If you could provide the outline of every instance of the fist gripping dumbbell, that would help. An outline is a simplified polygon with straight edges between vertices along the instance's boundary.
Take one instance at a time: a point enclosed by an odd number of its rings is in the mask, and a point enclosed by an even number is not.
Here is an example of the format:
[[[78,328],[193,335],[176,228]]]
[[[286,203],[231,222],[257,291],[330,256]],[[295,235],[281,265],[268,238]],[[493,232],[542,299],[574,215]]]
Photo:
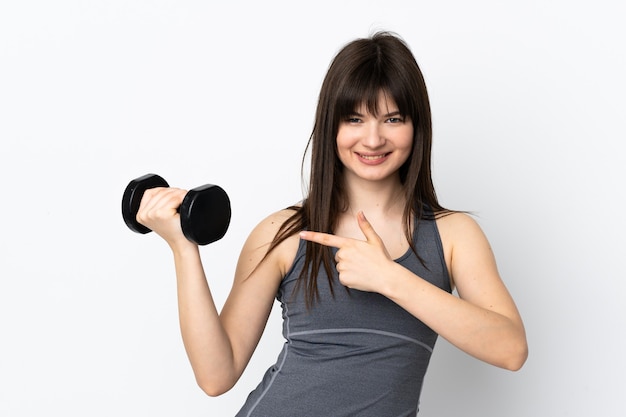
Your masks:
[[[231,210],[229,197],[221,187],[211,184],[205,184],[188,191],[178,209],[183,233],[187,239],[199,245],[206,245],[222,238],[225,234],[229,226],[231,215]],[[132,231],[143,234],[148,233],[152,230],[139,223],[136,218],[143,194],[147,189],[159,187],[169,187],[168,183],[161,177],[155,174],[147,174],[131,181],[125,189],[122,200],[122,215],[126,224]]]

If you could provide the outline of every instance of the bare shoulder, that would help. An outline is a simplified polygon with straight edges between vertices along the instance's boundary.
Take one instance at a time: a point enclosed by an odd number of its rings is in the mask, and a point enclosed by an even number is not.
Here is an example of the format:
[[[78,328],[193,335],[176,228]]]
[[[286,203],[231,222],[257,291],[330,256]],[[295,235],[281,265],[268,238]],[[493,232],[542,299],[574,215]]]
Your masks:
[[[253,229],[247,239],[243,247],[240,261],[244,264],[249,264],[249,267],[255,267],[262,262],[272,264],[274,270],[277,270],[282,277],[290,267],[296,254],[299,242],[299,238],[298,234],[291,236],[279,244],[268,254],[268,250],[275,237],[284,223],[292,217],[296,212],[292,209],[283,209],[272,213],[261,220]]]
[[[436,215],[436,222],[443,242],[446,242],[452,244],[460,239],[462,240],[471,239],[484,239],[485,237],[481,228],[476,220],[468,214],[461,212],[450,212]]]
[[[493,274],[497,274],[495,270],[495,261],[491,247],[482,229],[478,223],[471,215],[461,212],[453,212],[438,215],[436,221],[444,251],[444,255],[451,277],[453,287],[458,286],[462,278],[467,275],[468,271],[476,270],[480,264],[481,269],[487,269]]]
[[[263,245],[269,245],[285,222],[289,220],[296,212],[292,209],[284,209],[271,213],[260,221],[251,232],[249,239],[252,239]]]
[[[277,211],[270,214],[262,220],[257,226],[261,228],[267,228],[273,230],[273,236],[283,224],[297,212],[292,209],[283,209],[278,211]]]

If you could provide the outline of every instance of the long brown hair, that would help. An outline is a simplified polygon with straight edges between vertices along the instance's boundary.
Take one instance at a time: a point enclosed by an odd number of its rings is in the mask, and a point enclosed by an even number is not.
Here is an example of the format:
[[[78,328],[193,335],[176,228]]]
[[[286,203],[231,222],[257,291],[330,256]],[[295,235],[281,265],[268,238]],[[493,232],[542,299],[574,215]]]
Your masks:
[[[296,212],[281,227],[270,245],[268,253],[283,241],[302,230],[311,230],[330,233],[336,228],[339,215],[347,208],[348,200],[341,179],[343,168],[337,154],[336,139],[340,122],[351,116],[357,107],[363,103],[372,114],[376,113],[379,95],[381,91],[394,100],[402,117],[409,117],[413,124],[414,131],[413,148],[410,156],[400,169],[400,177],[406,202],[403,221],[408,242],[415,253],[412,236],[408,226],[413,216],[418,224],[420,219],[432,218],[434,213],[446,212],[437,199],[431,176],[431,156],[432,130],[430,104],[423,75],[412,53],[406,43],[396,34],[384,31],[375,33],[370,37],[357,39],[345,45],[332,60],[320,91],[314,125],[303,159],[303,173],[307,151],[311,149],[311,161],[308,194],[300,206],[288,207]],[[330,248],[311,242],[306,242],[304,266],[297,282],[296,291],[304,287],[307,307],[318,301],[317,276],[322,265],[327,275],[332,293],[333,289],[334,262]]]

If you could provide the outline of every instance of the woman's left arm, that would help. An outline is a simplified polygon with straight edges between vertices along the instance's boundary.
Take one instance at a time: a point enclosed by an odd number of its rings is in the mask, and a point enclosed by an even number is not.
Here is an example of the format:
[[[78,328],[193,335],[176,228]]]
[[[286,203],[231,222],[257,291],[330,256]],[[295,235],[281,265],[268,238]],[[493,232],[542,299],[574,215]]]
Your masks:
[[[441,336],[460,349],[483,361],[508,370],[519,370],[527,359],[528,349],[524,326],[517,308],[498,271],[495,258],[487,238],[475,220],[463,213],[453,213],[437,220],[444,248],[444,252],[451,277],[459,296],[448,293],[422,279],[415,279],[415,275],[400,266],[385,289],[385,295],[421,320]]]
[[[528,348],[523,323],[515,304],[499,275],[494,257],[487,239],[478,225],[471,217],[462,213],[449,214],[437,220],[448,268],[458,293],[459,297],[447,292],[425,280],[391,259],[382,240],[361,212],[356,217],[366,240],[359,240],[318,232],[304,231],[299,234],[301,238],[324,245],[338,248],[335,258],[340,282],[347,287],[363,291],[377,292],[385,296],[419,319],[441,336],[465,352],[483,361],[505,369],[519,370],[526,360]]]

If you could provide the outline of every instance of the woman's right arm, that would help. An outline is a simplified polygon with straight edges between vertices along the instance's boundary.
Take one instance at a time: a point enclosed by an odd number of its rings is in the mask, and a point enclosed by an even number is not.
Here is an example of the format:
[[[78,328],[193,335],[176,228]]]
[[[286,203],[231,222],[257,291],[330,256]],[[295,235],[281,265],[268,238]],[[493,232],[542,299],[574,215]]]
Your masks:
[[[251,232],[242,249],[237,266],[231,291],[220,314],[215,304],[204,270],[198,246],[186,239],[180,229],[180,219],[176,211],[186,191],[169,188],[146,190],[137,217],[138,221],[151,229],[165,239],[173,253],[176,272],[180,327],[184,345],[198,384],[208,395],[214,396],[222,394],[232,388],[244,371],[260,339],[270,313],[281,279],[294,255],[294,239],[286,241],[261,262],[279,226],[289,215],[284,212],[278,212],[265,219]],[[209,279],[219,279],[222,277],[209,277]]]

